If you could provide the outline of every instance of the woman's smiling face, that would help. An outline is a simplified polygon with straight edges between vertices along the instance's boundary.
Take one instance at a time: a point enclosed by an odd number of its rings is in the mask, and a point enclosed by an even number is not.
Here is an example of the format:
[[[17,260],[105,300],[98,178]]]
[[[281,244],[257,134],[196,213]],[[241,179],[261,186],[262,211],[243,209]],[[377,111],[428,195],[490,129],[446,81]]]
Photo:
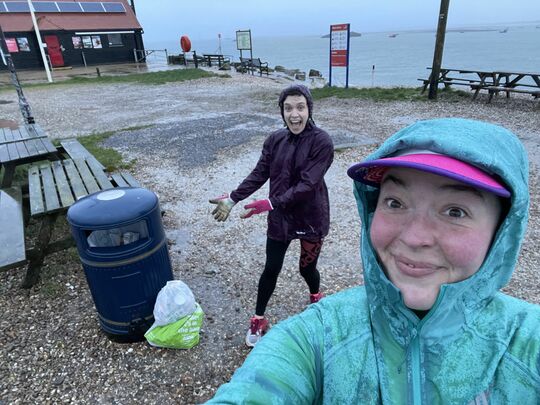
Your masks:
[[[301,95],[290,95],[284,100],[283,107],[283,115],[287,126],[292,133],[296,135],[300,134],[305,128],[309,118],[309,110],[306,98]]]
[[[442,284],[456,283],[465,279],[476,273],[482,264],[491,244],[501,213],[501,205],[498,197],[490,193],[479,190],[458,181],[413,169],[401,168],[390,168],[385,174],[381,183],[380,193],[370,232],[371,241],[387,276],[401,292],[406,306],[412,309],[429,310],[435,302]]]

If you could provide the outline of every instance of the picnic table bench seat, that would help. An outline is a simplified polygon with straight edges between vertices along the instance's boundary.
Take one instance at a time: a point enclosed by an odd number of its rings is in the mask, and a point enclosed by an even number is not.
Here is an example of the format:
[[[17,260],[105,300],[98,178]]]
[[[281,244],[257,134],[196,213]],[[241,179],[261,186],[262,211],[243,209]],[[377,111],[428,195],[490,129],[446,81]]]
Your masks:
[[[13,268],[26,262],[25,240],[24,233],[24,223],[22,203],[22,192],[20,186],[14,186],[0,190],[0,223],[5,232],[0,232],[0,269],[3,270]]]

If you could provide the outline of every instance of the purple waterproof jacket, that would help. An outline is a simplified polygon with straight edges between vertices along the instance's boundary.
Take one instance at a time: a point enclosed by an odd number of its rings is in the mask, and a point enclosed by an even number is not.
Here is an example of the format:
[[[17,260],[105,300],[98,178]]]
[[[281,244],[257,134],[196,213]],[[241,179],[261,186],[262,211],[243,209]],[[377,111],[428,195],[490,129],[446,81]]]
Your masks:
[[[274,132],[265,140],[262,152],[256,167],[229,197],[235,202],[241,201],[249,196],[270,180],[269,198],[274,209],[268,213],[268,226],[267,237],[280,241],[289,241],[297,238],[312,241],[320,240],[329,233],[329,199],[324,177],[333,160],[333,142],[327,133],[308,121],[304,132],[294,136],[286,127]]]

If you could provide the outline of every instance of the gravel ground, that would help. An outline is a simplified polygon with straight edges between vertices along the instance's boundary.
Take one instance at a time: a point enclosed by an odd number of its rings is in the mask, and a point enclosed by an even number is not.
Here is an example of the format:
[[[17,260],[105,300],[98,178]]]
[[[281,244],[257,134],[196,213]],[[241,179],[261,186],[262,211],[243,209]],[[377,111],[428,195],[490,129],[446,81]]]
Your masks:
[[[226,224],[212,221],[208,198],[233,189],[249,172],[257,160],[265,134],[281,125],[276,103],[278,93],[287,83],[284,79],[234,76],[228,79],[215,78],[157,86],[127,84],[29,89],[25,92],[37,120],[51,136],[62,138],[112,130],[117,131],[105,144],[118,150],[128,159],[137,159],[137,169],[132,173],[146,187],[156,192],[166,213],[164,219],[175,276],[189,285],[206,314],[199,346],[186,351],[153,348],[145,343],[122,344],[112,343],[101,333],[93,304],[75,249],[50,256],[45,261],[40,284],[29,290],[19,288],[24,272],[22,268],[0,273],[0,306],[3,310],[0,326],[0,403],[90,403],[121,404],[144,403],[199,403],[211,397],[217,387],[227,380],[249,352],[243,343],[248,320],[254,308],[256,286],[264,261],[265,219],[262,215],[245,221],[239,218],[240,208],[236,207]],[[515,296],[539,304],[538,275],[540,252],[538,244],[539,221],[537,167],[540,160],[540,117],[537,103],[527,98],[506,100],[502,97],[488,105],[483,98],[473,101],[425,103],[327,99],[315,102],[315,121],[333,136],[336,145],[349,146],[338,149],[334,163],[326,177],[331,197],[332,228],[324,244],[319,265],[324,293],[330,294],[362,282],[361,265],[358,258],[359,224],[350,182],[345,173],[350,164],[360,159],[396,130],[419,119],[450,116],[484,119],[503,125],[517,133],[528,148],[531,162],[531,221],[517,270],[506,291]],[[302,310],[308,303],[307,289],[297,271],[299,245],[293,242],[268,310],[269,319],[274,323]],[[3,92],[0,96],[0,119],[21,121],[14,94]],[[262,189],[253,197],[264,197],[267,189]],[[64,225],[57,232],[67,232]]]

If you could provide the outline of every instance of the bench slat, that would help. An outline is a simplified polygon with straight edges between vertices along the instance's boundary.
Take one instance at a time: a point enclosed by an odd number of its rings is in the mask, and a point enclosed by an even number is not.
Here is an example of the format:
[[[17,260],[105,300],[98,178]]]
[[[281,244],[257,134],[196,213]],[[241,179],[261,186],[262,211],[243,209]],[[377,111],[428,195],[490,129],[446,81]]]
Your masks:
[[[0,162],[5,162],[10,160],[9,157],[9,153],[7,145],[3,144],[4,145],[0,145]]]
[[[89,194],[96,192],[101,190],[100,189],[97,183],[85,162],[84,159],[75,159],[73,160],[78,171]]]
[[[87,195],[87,191],[79,174],[72,160],[64,160],[64,167],[72,189],[75,196],[77,200]]]
[[[140,187],[140,184],[130,173],[126,172],[119,172],[121,173],[116,173],[112,174],[112,177],[118,187]]]
[[[30,208],[32,217],[34,215],[43,213],[45,210],[45,204],[43,198],[39,168],[36,166],[31,166],[28,171],[29,186]]]
[[[102,190],[113,188],[112,184],[109,180],[107,176],[100,165],[96,164],[97,160],[95,159],[87,159],[87,163],[89,167],[91,172],[99,185],[100,189],[104,189]]]
[[[121,174],[117,173],[113,173],[111,177],[118,187],[129,187],[129,185],[124,179]]]
[[[69,206],[75,202],[68,182],[65,174],[64,169],[60,161],[55,161],[51,163],[53,172],[61,202],[63,207]]]
[[[48,212],[56,210],[60,208],[60,201],[59,201],[54,181],[54,179],[50,165],[43,165],[39,167],[41,175],[42,182],[43,186],[43,192],[45,197],[45,201],[46,209]]]
[[[19,156],[19,157],[24,158],[29,156],[30,155],[24,143],[25,142],[20,142],[16,143],[17,152]],[[20,140],[24,138],[23,134],[18,130],[14,130],[14,132],[18,133],[18,139]]]
[[[0,233],[0,265],[0,269],[6,269],[14,267],[23,263],[26,261],[24,231],[24,222],[22,210],[22,193],[20,187],[12,187],[0,190],[0,223],[5,232]]]
[[[84,146],[74,139],[69,139],[71,140],[66,140],[61,142],[61,144],[69,156],[73,159],[78,159],[82,158],[94,160],[96,164],[103,170],[106,169]]]

